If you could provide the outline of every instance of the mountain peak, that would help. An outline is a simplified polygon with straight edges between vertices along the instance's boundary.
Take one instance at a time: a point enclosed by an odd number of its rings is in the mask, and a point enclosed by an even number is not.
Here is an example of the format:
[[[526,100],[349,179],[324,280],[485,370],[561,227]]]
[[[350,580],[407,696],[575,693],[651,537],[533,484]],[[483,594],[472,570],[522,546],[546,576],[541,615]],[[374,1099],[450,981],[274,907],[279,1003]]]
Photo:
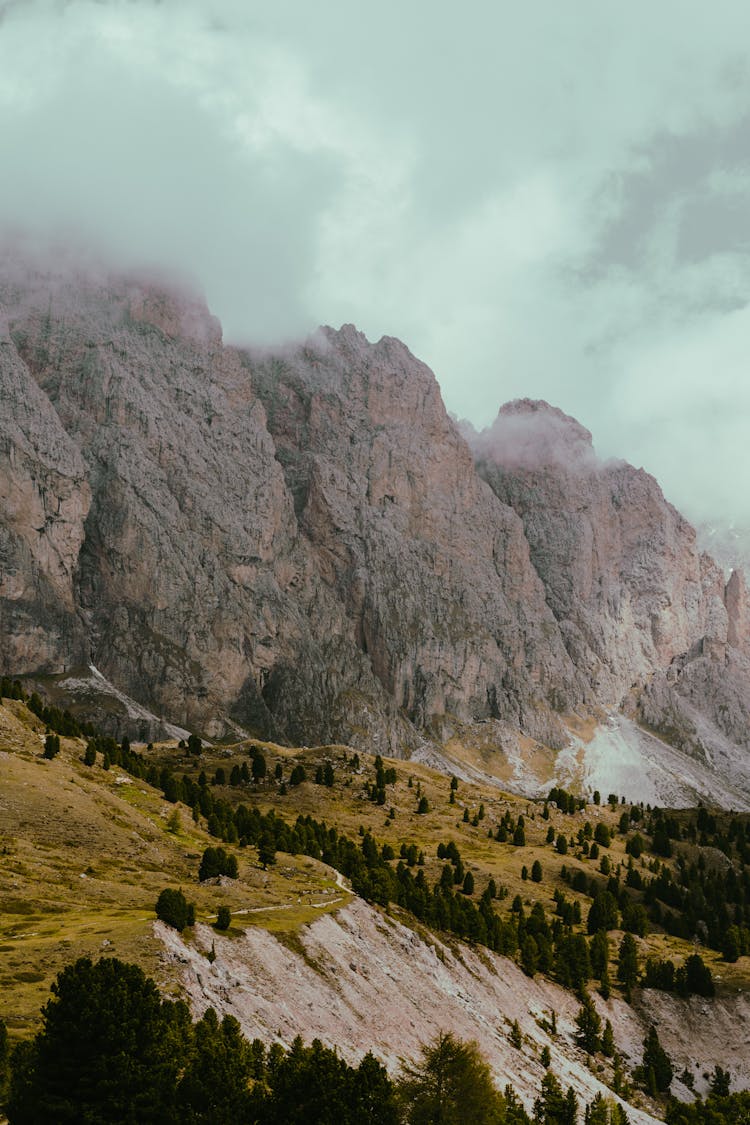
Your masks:
[[[522,398],[502,405],[493,424],[477,434],[464,433],[476,456],[510,468],[537,468],[547,465],[555,465],[577,470],[588,468],[597,463],[591,433],[575,419],[545,401]]]

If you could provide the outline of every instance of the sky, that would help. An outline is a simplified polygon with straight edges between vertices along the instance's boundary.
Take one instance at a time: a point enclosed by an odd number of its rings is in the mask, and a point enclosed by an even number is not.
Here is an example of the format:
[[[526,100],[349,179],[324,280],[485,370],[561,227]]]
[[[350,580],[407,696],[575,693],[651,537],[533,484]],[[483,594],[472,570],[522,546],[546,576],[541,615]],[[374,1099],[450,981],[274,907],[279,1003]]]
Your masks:
[[[529,0],[522,5],[501,0],[347,2],[336,0],[39,0],[0,0],[0,227],[90,247],[121,267],[178,270],[204,292],[230,343],[272,344],[303,337],[321,323],[354,323],[371,339],[396,335],[435,370],[448,409],[479,427],[489,425],[502,403],[517,397],[545,398],[589,427],[600,455],[624,458],[656,475],[668,497],[692,519],[750,524],[750,10],[742,0],[711,3]]]

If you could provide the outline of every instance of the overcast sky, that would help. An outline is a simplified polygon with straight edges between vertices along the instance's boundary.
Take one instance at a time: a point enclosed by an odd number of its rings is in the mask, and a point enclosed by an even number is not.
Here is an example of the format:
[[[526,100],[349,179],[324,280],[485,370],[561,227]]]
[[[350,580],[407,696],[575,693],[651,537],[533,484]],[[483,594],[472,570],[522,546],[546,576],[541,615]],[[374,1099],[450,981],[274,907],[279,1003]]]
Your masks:
[[[231,341],[273,342],[304,335],[319,323],[353,322],[371,338],[398,335],[435,370],[449,409],[481,426],[490,422],[502,402],[517,397],[547,398],[591,428],[598,451],[642,465],[658,477],[668,497],[691,516],[750,522],[750,9],[746,2],[561,0],[359,3],[346,0],[0,0],[0,220],[46,235],[83,238],[127,266],[165,265],[185,271],[201,286]]]

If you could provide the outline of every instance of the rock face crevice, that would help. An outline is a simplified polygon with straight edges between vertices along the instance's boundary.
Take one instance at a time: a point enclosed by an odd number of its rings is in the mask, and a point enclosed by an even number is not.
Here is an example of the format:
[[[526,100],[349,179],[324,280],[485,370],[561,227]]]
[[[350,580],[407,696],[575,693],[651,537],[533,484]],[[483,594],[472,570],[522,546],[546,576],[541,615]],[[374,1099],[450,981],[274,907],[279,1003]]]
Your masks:
[[[446,715],[464,724],[496,718],[556,748],[565,744],[564,713],[628,704],[655,730],[665,714],[697,709],[724,739],[741,742],[750,619],[745,581],[722,571],[696,548],[694,530],[664,499],[654,479],[624,464],[601,464],[583,427],[545,404],[511,403],[484,435],[463,433],[445,411],[434,375],[396,339],[371,344],[351,326],[322,329],[302,345],[261,353],[226,347],[216,320],[195,297],[129,278],[59,277],[28,270],[0,281],[0,612],[3,672],[53,673],[91,662],[126,695],[187,728],[215,737],[237,727],[301,744],[337,740],[401,755],[439,734]]]

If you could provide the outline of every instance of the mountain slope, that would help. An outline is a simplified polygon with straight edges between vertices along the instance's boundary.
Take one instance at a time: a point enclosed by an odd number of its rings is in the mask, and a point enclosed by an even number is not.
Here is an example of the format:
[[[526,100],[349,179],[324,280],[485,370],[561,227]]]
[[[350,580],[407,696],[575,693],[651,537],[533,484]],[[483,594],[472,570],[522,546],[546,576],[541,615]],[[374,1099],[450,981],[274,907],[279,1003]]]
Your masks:
[[[0,586],[1,672],[57,675],[94,664],[116,688],[159,716],[212,737],[244,731],[295,743],[338,741],[400,755],[435,753],[461,726],[470,739],[493,730],[502,755],[570,748],[572,727],[621,709],[716,774],[742,768],[748,747],[750,633],[747,589],[738,573],[729,579],[696,546],[694,532],[646,474],[621,463],[601,465],[583,428],[546,404],[510,404],[486,434],[464,437],[445,411],[434,375],[397,340],[369,343],[354,328],[323,329],[305,344],[264,354],[224,347],[219,325],[201,302],[182,292],[126,277],[57,276],[22,267],[0,281]]]
[[[238,860],[238,877],[197,881],[201,852],[219,842],[207,818],[179,802],[170,802],[150,783],[119,766],[83,765],[83,741],[63,738],[60,754],[49,762],[42,755],[43,727],[20,701],[0,704],[0,842],[4,861],[0,873],[1,1013],[14,1040],[30,1034],[55,973],[79,955],[114,955],[135,961],[158,980],[163,992],[186,995],[196,1016],[210,1006],[239,1020],[246,1035],[290,1046],[296,1035],[320,1037],[354,1063],[370,1048],[394,1071],[439,1029],[478,1041],[498,1083],[512,1082],[530,1108],[546,1071],[540,1053],[549,1048],[552,1071],[587,1101],[616,1082],[612,1061],[600,1053],[590,1057],[575,1043],[579,997],[550,978],[562,975],[556,958],[544,975],[528,967],[523,949],[510,958],[445,931],[432,931],[396,902],[380,907],[352,894],[341,874],[314,857],[280,851],[266,871],[255,845],[221,841]],[[525,918],[529,935],[538,909],[555,926],[560,894],[583,909],[566,925],[584,935],[593,887],[582,890],[563,871],[584,875],[603,887],[598,857],[581,847],[587,821],[612,833],[601,849],[614,869],[627,863],[626,845],[643,825],[643,811],[591,805],[570,812],[502,794],[495,786],[460,783],[455,792],[444,776],[413,763],[386,762],[389,813],[364,794],[377,777],[378,762],[336,746],[300,751],[265,744],[266,780],[226,785],[226,777],[259,745],[204,749],[197,759],[170,742],[144,752],[157,780],[165,769],[197,778],[201,771],[214,780],[201,788],[232,805],[257,806],[291,825],[298,815],[318,818],[359,844],[358,825],[392,850],[395,871],[400,841],[424,855],[401,863],[433,884],[445,867],[435,842],[457,841],[464,865],[477,882],[473,892],[455,891],[466,902],[478,902],[491,876],[500,890],[490,909],[504,920]],[[714,1065],[730,1070],[734,1088],[747,1088],[748,957],[727,964],[713,948],[700,947],[719,987],[716,997],[686,997],[638,987],[629,1005],[616,985],[616,950],[623,932],[611,926],[611,994],[605,1001],[590,980],[592,998],[603,1019],[610,1019],[626,1076],[639,1064],[646,1028],[654,1021],[679,1073],[687,1065],[701,1091]],[[180,887],[196,905],[198,924],[181,935],[154,920],[154,902],[163,886]],[[653,928],[636,942],[641,969],[647,956],[674,958],[678,964],[695,951],[694,941]],[[285,784],[294,765],[306,764],[310,779],[324,762],[334,764],[333,784]],[[631,1120],[644,1123],[659,1115],[659,1107],[636,1090],[630,1090],[626,1108]],[[728,825],[743,827],[728,855],[741,872],[741,841],[750,839],[745,819],[726,816],[716,825],[726,840]],[[525,819],[525,844],[496,838],[507,817]],[[675,844],[680,856],[693,856],[690,815],[683,816]],[[222,935],[213,925],[219,905],[232,911],[231,929]],[[548,828],[572,842],[565,856],[548,839]],[[655,858],[647,851],[635,866],[646,878]],[[540,860],[541,881],[524,878],[525,867]],[[718,851],[711,845],[701,849],[701,861],[716,865]],[[417,793],[429,796],[428,813],[416,812]],[[510,1040],[514,1020],[520,1024],[520,1047]],[[625,831],[618,827],[625,812],[637,817]],[[690,1092],[676,1078],[673,1091],[686,1099]],[[677,874],[678,856],[664,863]]]

